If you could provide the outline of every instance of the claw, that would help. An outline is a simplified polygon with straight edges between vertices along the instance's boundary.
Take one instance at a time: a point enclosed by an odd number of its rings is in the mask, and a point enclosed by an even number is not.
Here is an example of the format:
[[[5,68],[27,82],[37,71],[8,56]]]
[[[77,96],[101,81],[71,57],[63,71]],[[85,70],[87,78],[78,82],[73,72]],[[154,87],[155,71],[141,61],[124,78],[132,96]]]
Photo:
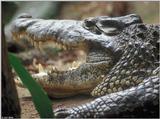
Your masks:
[[[58,118],[67,118],[70,114],[69,108],[58,108],[54,110],[55,117]]]
[[[45,71],[42,65],[39,63],[38,65],[38,69],[39,73],[42,72],[44,72]]]
[[[59,72],[57,68],[53,66],[50,71],[50,73],[58,73]]]

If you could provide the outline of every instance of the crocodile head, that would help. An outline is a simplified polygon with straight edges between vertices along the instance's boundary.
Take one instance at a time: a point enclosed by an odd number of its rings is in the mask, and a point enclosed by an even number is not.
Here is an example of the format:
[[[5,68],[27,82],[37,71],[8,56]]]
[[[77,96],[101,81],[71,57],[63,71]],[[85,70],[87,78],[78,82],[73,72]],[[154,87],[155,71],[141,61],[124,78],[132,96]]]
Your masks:
[[[61,71],[55,71],[53,70],[49,73],[43,75],[34,75],[37,80],[40,81],[43,86],[47,91],[50,96],[57,97],[62,97],[79,93],[90,93],[93,88],[100,83],[110,70],[111,68],[119,59],[124,50],[125,45],[121,42],[118,36],[124,29],[130,25],[140,23],[142,22],[139,16],[133,14],[122,17],[115,17],[115,18],[100,16],[102,17],[95,17],[86,19],[82,21],[74,20],[52,20],[34,19],[31,15],[23,14],[14,21],[12,25],[12,34],[15,39],[20,39],[23,37],[25,37],[31,41],[33,45],[39,48],[42,45],[47,42],[51,42],[59,45],[62,49],[67,50],[78,50],[82,51],[85,55],[84,60],[86,61],[80,64],[75,68],[71,70]]]

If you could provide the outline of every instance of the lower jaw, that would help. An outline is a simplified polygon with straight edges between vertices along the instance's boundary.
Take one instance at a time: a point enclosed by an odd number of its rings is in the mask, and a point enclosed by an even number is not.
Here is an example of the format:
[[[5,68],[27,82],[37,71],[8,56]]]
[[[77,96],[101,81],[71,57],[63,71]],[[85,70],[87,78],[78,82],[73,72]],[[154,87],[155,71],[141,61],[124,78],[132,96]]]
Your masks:
[[[56,87],[58,88],[48,87],[43,87],[44,89],[47,93],[49,97],[54,98],[61,98],[73,96],[80,94],[90,95],[90,92],[93,90],[90,88],[76,89],[65,88],[59,87],[61,88]]]

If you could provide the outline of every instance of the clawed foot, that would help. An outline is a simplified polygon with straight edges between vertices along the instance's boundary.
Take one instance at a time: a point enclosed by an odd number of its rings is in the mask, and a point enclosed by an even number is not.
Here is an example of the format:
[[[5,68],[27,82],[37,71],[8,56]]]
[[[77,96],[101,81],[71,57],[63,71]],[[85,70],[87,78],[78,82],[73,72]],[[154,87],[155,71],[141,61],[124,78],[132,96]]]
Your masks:
[[[70,117],[71,113],[71,110],[68,108],[57,108],[59,109],[55,109],[54,112],[56,118],[66,118]]]

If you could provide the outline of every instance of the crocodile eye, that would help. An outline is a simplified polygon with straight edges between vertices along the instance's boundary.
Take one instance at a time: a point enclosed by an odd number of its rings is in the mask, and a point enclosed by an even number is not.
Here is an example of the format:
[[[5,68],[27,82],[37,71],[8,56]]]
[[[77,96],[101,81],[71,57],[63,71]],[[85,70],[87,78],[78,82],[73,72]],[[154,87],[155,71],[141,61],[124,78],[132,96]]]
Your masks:
[[[91,27],[95,25],[95,23],[94,22],[89,20],[85,20],[84,23],[86,27]]]
[[[124,29],[125,25],[124,23],[116,20],[102,20],[100,21],[96,24],[100,31],[101,31],[105,34],[110,36],[119,34],[123,29]]]

